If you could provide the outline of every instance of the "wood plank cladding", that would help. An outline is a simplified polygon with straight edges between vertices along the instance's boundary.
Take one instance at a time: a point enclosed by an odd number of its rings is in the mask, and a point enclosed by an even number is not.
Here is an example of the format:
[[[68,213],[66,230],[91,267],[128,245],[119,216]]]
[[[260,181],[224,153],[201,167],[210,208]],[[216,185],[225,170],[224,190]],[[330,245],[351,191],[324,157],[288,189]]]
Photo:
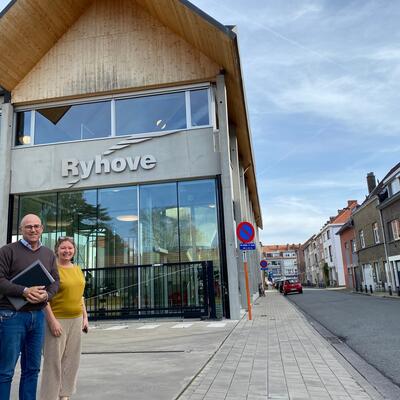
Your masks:
[[[245,167],[250,167],[246,175],[254,210],[259,226],[262,227],[261,211],[258,200],[255,172],[254,159],[247,117],[247,113],[237,44],[236,35],[230,28],[222,25],[185,0],[180,1],[172,0],[135,0],[152,15],[196,48],[221,65],[225,72],[225,81],[227,86],[229,119],[236,127],[239,149],[239,154]]]
[[[0,38],[0,67],[1,85],[7,90],[11,91],[57,41],[77,19],[91,2],[91,0],[18,0],[11,7],[0,19],[0,31],[7,34],[2,34]],[[45,25],[46,29],[37,29]]]
[[[246,177],[257,222],[262,227],[261,213],[257,191],[254,163],[236,35],[232,30],[213,20],[186,0],[16,0],[0,19],[0,85],[12,93],[12,102],[17,105],[43,102],[52,100],[82,97],[93,94],[111,93],[173,85],[184,83],[209,81],[224,69],[228,98],[229,121],[236,126],[240,157],[244,166],[249,167]]]
[[[98,93],[121,91],[134,88],[154,87],[183,82],[203,81],[213,79],[220,70],[220,66],[168,28],[132,0],[96,0],[36,65],[12,92],[12,101],[17,104]]]

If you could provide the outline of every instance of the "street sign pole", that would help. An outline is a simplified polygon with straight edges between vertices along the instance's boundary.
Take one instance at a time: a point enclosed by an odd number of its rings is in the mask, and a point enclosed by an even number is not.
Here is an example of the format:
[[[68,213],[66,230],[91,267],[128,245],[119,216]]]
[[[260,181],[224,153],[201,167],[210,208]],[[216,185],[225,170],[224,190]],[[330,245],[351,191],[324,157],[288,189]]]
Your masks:
[[[252,311],[250,295],[249,281],[248,272],[247,260],[246,251],[243,251],[243,259],[244,267],[245,281],[247,298],[248,312],[248,320],[252,320]]]

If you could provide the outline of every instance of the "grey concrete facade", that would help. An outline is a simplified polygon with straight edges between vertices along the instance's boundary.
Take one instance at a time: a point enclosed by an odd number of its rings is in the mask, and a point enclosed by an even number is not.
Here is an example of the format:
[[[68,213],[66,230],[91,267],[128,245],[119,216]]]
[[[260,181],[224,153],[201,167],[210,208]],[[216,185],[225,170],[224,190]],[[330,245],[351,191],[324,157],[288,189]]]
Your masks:
[[[4,221],[8,221],[10,188],[11,180],[11,152],[10,154],[12,139],[13,138],[11,131],[13,116],[13,108],[11,104],[7,103],[1,105],[1,114],[0,137],[0,185],[1,189],[0,196],[0,220]],[[0,246],[6,243],[7,237],[7,229],[3,228],[0,232]],[[7,227],[5,223],[3,227]]]

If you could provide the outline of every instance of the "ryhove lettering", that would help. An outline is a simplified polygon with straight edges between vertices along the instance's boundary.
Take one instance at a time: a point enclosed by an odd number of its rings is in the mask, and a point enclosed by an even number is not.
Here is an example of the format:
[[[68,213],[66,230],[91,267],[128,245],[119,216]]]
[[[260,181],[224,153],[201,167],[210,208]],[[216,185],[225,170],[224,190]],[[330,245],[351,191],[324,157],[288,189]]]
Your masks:
[[[109,173],[112,171],[118,173],[125,171],[127,168],[131,171],[137,171],[140,165],[141,169],[148,170],[153,169],[156,165],[157,161],[153,155],[149,155],[130,157],[118,157],[110,160],[102,157],[101,155],[96,155],[94,159],[87,161],[79,160],[74,158],[62,160],[62,177],[68,177],[69,175],[76,176],[80,176],[82,180],[87,179],[94,170],[94,174]]]

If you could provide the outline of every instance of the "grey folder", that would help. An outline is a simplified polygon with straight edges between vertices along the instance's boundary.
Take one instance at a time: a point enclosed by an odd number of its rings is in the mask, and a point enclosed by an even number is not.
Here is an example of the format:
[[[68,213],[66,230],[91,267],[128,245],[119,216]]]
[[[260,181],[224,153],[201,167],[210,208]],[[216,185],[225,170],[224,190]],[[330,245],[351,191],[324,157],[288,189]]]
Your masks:
[[[54,279],[48,271],[41,262],[39,259],[30,265],[10,280],[10,282],[27,287],[36,286],[47,286],[54,282]],[[23,297],[6,296],[17,311],[29,302]]]

